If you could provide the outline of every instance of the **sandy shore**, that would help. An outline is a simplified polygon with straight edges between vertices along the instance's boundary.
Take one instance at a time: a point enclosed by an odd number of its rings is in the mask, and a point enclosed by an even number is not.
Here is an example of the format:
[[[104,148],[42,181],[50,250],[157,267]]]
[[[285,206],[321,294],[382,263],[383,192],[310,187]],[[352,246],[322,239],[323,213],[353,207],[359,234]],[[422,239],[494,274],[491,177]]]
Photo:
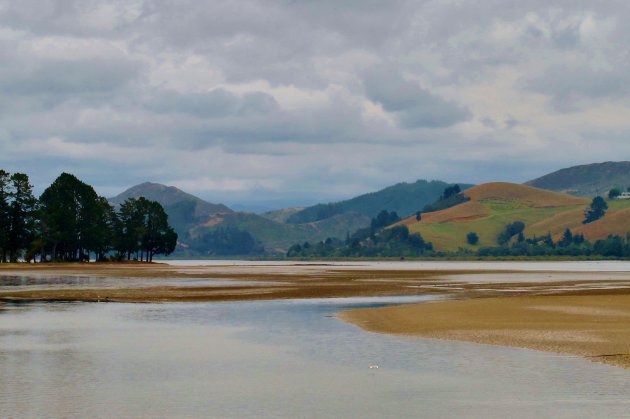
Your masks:
[[[324,263],[259,265],[173,266],[162,264],[128,264],[98,264],[0,265],[0,302],[32,300],[45,301],[102,301],[143,303],[150,302],[224,301],[275,299],[434,294],[444,296],[447,300],[439,302],[347,311],[339,314],[344,319],[370,331],[520,347],[579,355],[594,360],[630,368],[630,272],[580,272],[540,271],[536,272],[469,269],[440,270],[382,269],[360,265],[333,265]]]
[[[445,301],[370,309],[357,309],[339,313],[340,317],[365,329],[374,332],[408,335],[517,347],[582,356],[592,360],[630,368],[630,290],[620,289],[601,295],[586,294],[582,295],[556,295],[492,298],[478,298],[465,300]]]

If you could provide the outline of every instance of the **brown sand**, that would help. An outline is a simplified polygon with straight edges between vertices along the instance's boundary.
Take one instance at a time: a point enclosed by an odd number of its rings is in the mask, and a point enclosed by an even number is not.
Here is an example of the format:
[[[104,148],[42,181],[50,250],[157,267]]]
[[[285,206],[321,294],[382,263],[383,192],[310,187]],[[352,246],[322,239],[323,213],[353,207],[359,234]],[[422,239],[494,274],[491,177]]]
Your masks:
[[[0,290],[0,301],[32,300],[53,301],[114,301],[123,302],[220,301],[393,295],[438,294],[458,300],[380,308],[352,310],[339,314],[345,319],[371,331],[412,335],[520,347],[579,355],[595,360],[630,368],[630,273],[511,272],[507,271],[454,270],[450,271],[368,269],[360,265],[344,266],[324,264],[244,265],[197,267],[134,263],[118,264],[0,264],[0,277],[90,277],[89,285],[64,285]],[[201,286],[164,286],[164,278],[176,284],[179,279],[222,280],[216,286],[210,282]],[[99,277],[109,281],[106,286],[99,287]],[[225,280],[239,280],[232,286],[225,286]]]
[[[445,301],[370,309],[357,309],[340,313],[340,317],[367,330],[376,332],[409,335],[525,348],[583,356],[593,360],[630,368],[630,291],[618,289],[614,294],[610,292],[606,295],[567,295],[485,298]]]

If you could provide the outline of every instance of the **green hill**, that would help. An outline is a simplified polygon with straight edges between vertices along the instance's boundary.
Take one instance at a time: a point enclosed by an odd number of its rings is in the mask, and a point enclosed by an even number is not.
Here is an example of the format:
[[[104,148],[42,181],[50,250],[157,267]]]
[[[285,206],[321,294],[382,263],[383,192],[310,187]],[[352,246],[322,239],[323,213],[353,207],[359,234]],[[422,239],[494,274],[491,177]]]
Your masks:
[[[421,210],[426,205],[432,203],[438,199],[446,187],[451,185],[441,181],[433,181],[419,180],[413,183],[400,183],[375,192],[364,194],[348,200],[325,204],[319,204],[304,209],[291,215],[287,219],[288,223],[297,224],[317,221],[338,215],[352,212],[360,214],[370,218],[374,217],[382,210],[395,211],[400,216],[407,216]],[[463,191],[473,185],[465,184],[459,184]]]
[[[463,193],[471,199],[459,205],[440,211],[424,214],[419,222],[413,216],[402,220],[399,224],[407,225],[411,232],[419,232],[425,240],[432,242],[436,250],[454,251],[460,248],[474,249],[479,247],[497,245],[497,238],[506,225],[519,220],[525,224],[525,237],[541,236],[551,233],[555,238],[559,238],[567,227],[575,233],[582,233],[589,240],[596,240],[605,238],[610,234],[626,235],[630,230],[630,201],[615,200],[608,203],[610,207],[605,217],[591,224],[583,225],[584,213],[591,200],[527,186],[508,183],[488,183],[471,188]],[[466,235],[470,232],[477,233],[480,240],[477,246],[467,245]]]
[[[526,182],[526,185],[549,190],[566,193],[577,196],[593,197],[599,195],[605,196],[611,188],[617,187],[624,191],[630,186],[630,162],[626,161],[620,162],[608,162],[576,166],[559,170],[536,179]]]
[[[135,186],[109,200],[112,205],[119,205],[129,198],[143,197],[161,203],[169,217],[169,222],[178,233],[180,243],[174,256],[225,255],[249,255],[262,252],[284,254],[289,246],[297,242],[312,241],[320,241],[330,237],[341,238],[370,223],[370,217],[350,212],[315,222],[296,224],[287,224],[283,222],[286,217],[297,210],[289,209],[281,210],[266,214],[268,218],[253,213],[235,212],[223,204],[212,204],[176,188],[154,183],[144,183]],[[224,248],[230,248],[233,253],[224,253]],[[252,246],[252,241],[258,245]],[[238,253],[240,248],[244,253]]]
[[[175,228],[181,240],[185,239],[187,230],[190,226],[204,221],[211,214],[225,214],[234,212],[229,208],[222,204],[216,204],[210,203],[177,188],[156,183],[145,182],[141,184],[131,187],[120,194],[107,200],[114,206],[118,206],[127,199],[143,197],[150,200],[159,202],[163,206],[169,217],[169,223]]]

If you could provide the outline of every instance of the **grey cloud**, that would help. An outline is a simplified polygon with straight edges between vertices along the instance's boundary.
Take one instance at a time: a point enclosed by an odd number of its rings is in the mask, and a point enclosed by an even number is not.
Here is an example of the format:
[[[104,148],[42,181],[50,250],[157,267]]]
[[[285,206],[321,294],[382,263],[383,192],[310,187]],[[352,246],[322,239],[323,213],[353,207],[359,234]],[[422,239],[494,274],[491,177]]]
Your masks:
[[[257,114],[264,114],[278,110],[278,105],[275,99],[268,94],[261,92],[254,92],[246,93],[241,97],[224,89],[218,88],[208,92],[182,93],[170,90],[158,91],[148,101],[147,107],[160,112],[171,113],[186,113],[200,117],[211,118]]]
[[[564,112],[576,110],[582,105],[581,101],[585,99],[599,99],[603,98],[618,99],[626,97],[630,92],[629,84],[630,80],[630,74],[627,67],[602,70],[598,70],[585,67],[579,67],[560,65],[548,69],[545,73],[526,82],[526,88],[536,92],[548,95],[552,98],[552,104],[556,110]]]
[[[416,128],[423,127],[434,128],[447,127],[466,120],[471,116],[470,112],[462,106],[444,99],[421,87],[416,83],[405,79],[401,76],[386,69],[376,69],[369,72],[364,82],[367,96],[373,101],[381,104],[386,111],[396,114],[400,119],[402,126],[409,128]]]

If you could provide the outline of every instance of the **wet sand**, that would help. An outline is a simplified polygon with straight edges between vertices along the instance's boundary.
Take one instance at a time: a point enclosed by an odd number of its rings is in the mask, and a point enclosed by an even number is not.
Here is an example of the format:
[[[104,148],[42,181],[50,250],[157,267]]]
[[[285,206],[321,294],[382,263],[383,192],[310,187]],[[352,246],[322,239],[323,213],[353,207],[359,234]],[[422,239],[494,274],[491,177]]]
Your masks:
[[[47,285],[0,286],[0,301],[21,301],[150,302],[224,301],[437,294],[445,297],[445,301],[429,303],[355,310],[339,313],[340,317],[369,331],[429,337],[526,348],[584,356],[590,359],[630,368],[630,272],[582,272],[458,269],[423,270],[383,268],[359,264],[337,265],[324,263],[302,264],[264,264],[197,266],[174,266],[163,264],[124,263],[120,264],[42,264],[0,265],[0,279],[27,278],[52,279]],[[55,283],[54,278],[77,278],[77,284]],[[202,281],[191,287],[191,281]]]
[[[0,265],[0,278],[37,278],[46,283],[47,278],[52,281],[44,286],[0,286],[0,300],[91,301],[147,302],[220,301],[396,295],[443,294],[458,298],[470,298],[484,296],[606,292],[624,288],[630,289],[630,273],[522,272],[503,270],[485,271],[477,269],[431,270],[387,269],[359,264],[337,265],[323,263],[258,265],[175,266],[163,264],[126,263],[120,264],[36,264]],[[68,284],[54,282],[54,278],[76,278],[76,283]],[[191,281],[200,281],[192,286]]]
[[[339,313],[340,317],[369,331],[375,332],[417,336],[524,348],[582,356],[592,360],[630,368],[630,291],[626,289],[608,290],[601,294],[591,292],[578,295],[539,295],[520,297],[480,298],[368,309],[358,309]]]

